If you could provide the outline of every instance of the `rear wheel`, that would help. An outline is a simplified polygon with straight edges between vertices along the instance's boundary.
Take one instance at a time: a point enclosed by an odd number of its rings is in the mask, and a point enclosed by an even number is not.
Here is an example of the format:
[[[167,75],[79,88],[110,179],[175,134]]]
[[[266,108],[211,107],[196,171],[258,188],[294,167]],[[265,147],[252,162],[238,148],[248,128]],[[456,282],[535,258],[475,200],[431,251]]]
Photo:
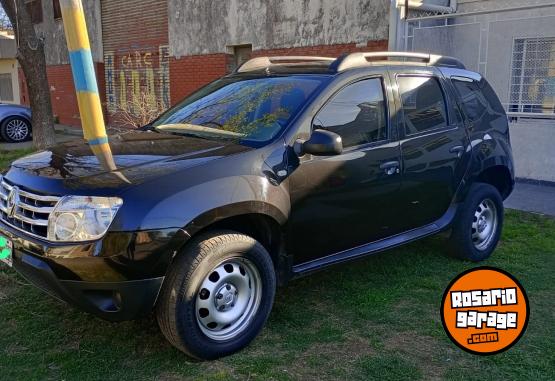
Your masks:
[[[460,210],[454,223],[450,239],[451,252],[456,256],[462,259],[466,259],[477,262],[489,258],[497,245],[502,231],[504,213],[503,202],[498,190],[494,187],[488,184],[482,183],[475,183],[471,188],[465,202],[461,205]]]
[[[22,118],[18,117],[10,117],[5,120],[0,126],[0,134],[3,139],[8,142],[12,143],[16,143],[25,141],[29,139],[31,135],[31,126],[29,122]]]
[[[166,338],[176,347],[187,354],[198,359],[213,359],[234,353],[248,345],[258,334],[268,318],[273,302],[276,284],[275,273],[272,260],[263,246],[249,236],[229,231],[222,231],[209,233],[198,238],[188,246],[188,249],[177,257],[164,283],[156,313],[159,325]]]

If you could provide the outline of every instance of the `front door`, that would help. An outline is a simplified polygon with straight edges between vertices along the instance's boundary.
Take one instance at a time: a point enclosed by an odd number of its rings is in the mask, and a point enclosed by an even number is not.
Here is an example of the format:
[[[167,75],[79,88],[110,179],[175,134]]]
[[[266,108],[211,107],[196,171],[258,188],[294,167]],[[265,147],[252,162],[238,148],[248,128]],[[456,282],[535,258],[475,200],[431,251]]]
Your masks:
[[[447,211],[468,166],[471,154],[468,149],[469,141],[462,119],[456,105],[450,97],[450,91],[433,72],[429,74],[398,75],[396,79],[398,86],[398,97],[401,108],[401,120],[400,124],[403,180],[399,200],[404,206],[403,216],[404,230],[414,229],[438,220]]]
[[[337,133],[342,137],[344,148],[342,155],[319,157],[307,155],[301,158],[301,164],[290,178],[290,189],[292,208],[288,226],[288,252],[294,255],[297,264],[352,248],[396,233],[394,222],[398,209],[396,198],[400,185],[400,150],[396,134],[392,134],[390,109],[382,76],[359,80],[346,86],[336,93],[316,115],[313,122],[313,129],[324,129]]]

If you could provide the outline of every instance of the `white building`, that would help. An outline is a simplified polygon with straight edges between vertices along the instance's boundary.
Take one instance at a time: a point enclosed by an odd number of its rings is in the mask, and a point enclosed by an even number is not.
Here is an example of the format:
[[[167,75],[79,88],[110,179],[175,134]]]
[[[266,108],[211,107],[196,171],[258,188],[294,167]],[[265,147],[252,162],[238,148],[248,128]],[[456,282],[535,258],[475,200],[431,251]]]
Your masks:
[[[517,177],[555,182],[555,2],[546,0],[523,1],[519,0],[431,0],[427,1],[409,0],[393,0],[391,8],[389,49],[429,52],[453,56],[461,59],[468,68],[483,73],[496,91],[505,107],[511,120],[511,135],[516,167]],[[408,3],[408,14],[404,9]]]
[[[20,102],[19,80],[18,73],[18,63],[15,57],[17,52],[16,45],[13,35],[7,32],[0,30],[0,102],[5,103],[10,103],[19,104]]]

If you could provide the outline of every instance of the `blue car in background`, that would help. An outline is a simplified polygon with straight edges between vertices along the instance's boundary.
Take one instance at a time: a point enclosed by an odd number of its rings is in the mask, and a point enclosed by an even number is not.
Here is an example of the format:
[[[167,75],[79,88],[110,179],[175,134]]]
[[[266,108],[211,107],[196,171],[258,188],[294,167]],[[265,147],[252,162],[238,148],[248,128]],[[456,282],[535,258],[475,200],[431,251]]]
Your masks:
[[[30,139],[32,131],[31,120],[31,109],[27,107],[18,105],[0,103],[0,136],[4,141],[12,143],[22,142]]]

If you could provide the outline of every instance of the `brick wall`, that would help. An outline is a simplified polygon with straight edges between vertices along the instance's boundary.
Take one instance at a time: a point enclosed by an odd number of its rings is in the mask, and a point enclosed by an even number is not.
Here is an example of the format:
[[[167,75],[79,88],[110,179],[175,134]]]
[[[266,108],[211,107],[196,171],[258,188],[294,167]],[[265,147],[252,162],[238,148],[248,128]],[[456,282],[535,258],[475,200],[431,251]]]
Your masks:
[[[53,111],[54,115],[58,117],[59,123],[71,126],[81,126],[81,124],[74,84],[70,65],[53,65],[47,67],[47,73],[51,96]],[[104,103],[105,96],[104,85],[104,72],[102,63],[96,63],[95,68],[101,101]]]
[[[104,56],[104,79],[108,118],[110,124],[124,125],[122,116],[122,112],[126,114],[141,114],[141,109],[167,109],[170,105],[170,79],[168,37],[167,1],[151,0],[112,0],[101,2],[102,25]]]
[[[47,74],[53,111],[54,116],[58,118],[59,123],[70,126],[80,127],[81,124],[76,95],[71,68],[69,64],[63,65],[53,65],[47,66]],[[101,102],[105,104],[104,63],[95,63],[95,68],[100,96]],[[30,103],[26,81],[22,68],[19,69],[20,92],[21,103],[27,105],[31,104]]]
[[[170,59],[170,79],[171,103],[174,104],[201,87],[214,80],[228,73],[228,65],[230,57],[226,54],[213,54],[211,55],[201,55]],[[368,41],[366,45],[357,47],[355,43],[347,44],[324,45],[254,51],[251,57],[264,56],[293,55],[305,55],[337,57],[344,53],[375,51],[382,51],[388,49],[388,40],[380,40],[378,41]]]
[[[169,57],[169,79],[165,86],[170,96],[171,104],[175,104],[188,95],[210,82],[222,76],[227,74],[231,56],[223,54],[200,55],[177,58]],[[59,117],[59,123],[75,126],[80,126],[80,120],[70,65],[47,66],[47,71],[54,114]],[[363,51],[370,51],[387,50],[387,41],[369,41],[366,46],[358,47],[354,44],[342,44],[313,46],[254,51],[251,57],[262,56],[291,55],[315,55],[336,57],[344,53]],[[117,45],[122,44],[118,51],[124,51],[133,45],[133,41],[139,40],[137,34],[144,29],[140,29],[128,35],[127,46],[122,36],[116,33],[114,42],[109,39],[104,43],[107,47],[115,50]],[[106,86],[105,63],[95,63],[101,101],[106,105]],[[144,72],[134,60],[135,55],[131,54],[131,63],[129,68],[123,68],[124,76],[127,69],[131,72],[134,70],[139,72],[140,79],[139,83],[142,89],[146,88]],[[121,70],[112,69],[116,98],[120,94]],[[21,93],[21,102],[27,105],[29,100],[22,71],[20,69]],[[108,123],[115,123],[117,119],[105,110],[106,119]],[[160,89],[162,82],[158,77],[155,84],[157,96],[161,96]],[[160,60],[159,51],[153,51],[149,59],[153,61]],[[157,41],[149,41],[153,47],[157,43],[165,44],[161,34]],[[132,95],[132,84],[126,76],[128,94]],[[144,51],[135,50],[142,54],[142,63],[145,59]]]
[[[171,101],[172,105],[176,103],[199,88],[220,77],[227,74],[227,65],[228,55],[224,54],[214,54],[210,55],[204,55],[184,57],[178,59],[174,58],[170,58],[170,79]]]

